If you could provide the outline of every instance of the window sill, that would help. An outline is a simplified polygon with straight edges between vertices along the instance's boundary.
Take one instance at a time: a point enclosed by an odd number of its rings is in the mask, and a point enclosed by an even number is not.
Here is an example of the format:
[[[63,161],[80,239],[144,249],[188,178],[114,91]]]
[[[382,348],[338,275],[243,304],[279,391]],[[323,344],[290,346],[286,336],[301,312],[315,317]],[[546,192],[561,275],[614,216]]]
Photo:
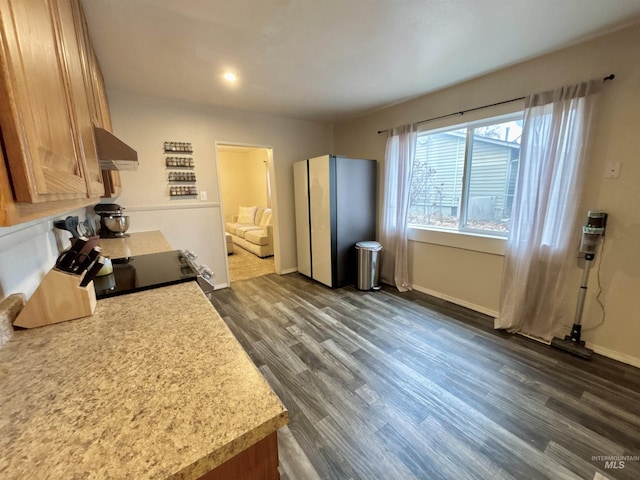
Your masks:
[[[502,237],[466,232],[410,226],[408,230],[408,239],[412,241],[432,244],[474,251],[496,255],[504,256],[506,251],[506,238]]]

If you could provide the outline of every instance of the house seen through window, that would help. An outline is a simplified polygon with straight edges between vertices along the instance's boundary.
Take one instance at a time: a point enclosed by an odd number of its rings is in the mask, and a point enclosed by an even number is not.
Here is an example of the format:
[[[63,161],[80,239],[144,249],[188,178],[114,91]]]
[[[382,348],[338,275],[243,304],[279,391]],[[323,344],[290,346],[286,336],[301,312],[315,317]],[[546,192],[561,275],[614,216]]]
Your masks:
[[[507,236],[509,229],[510,217],[519,165],[522,114],[518,114],[447,129],[424,131],[418,134],[411,186],[408,222],[411,227],[431,227]]]

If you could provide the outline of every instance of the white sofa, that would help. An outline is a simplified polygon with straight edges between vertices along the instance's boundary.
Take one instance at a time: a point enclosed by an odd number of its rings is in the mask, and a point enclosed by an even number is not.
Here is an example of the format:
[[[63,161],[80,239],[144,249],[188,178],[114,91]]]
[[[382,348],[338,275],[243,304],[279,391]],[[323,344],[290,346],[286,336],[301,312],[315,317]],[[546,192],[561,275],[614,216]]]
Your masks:
[[[257,207],[239,207],[238,215],[232,216],[225,224],[225,232],[231,235],[233,244],[238,246],[262,258],[273,255],[273,237],[272,210],[268,208]]]

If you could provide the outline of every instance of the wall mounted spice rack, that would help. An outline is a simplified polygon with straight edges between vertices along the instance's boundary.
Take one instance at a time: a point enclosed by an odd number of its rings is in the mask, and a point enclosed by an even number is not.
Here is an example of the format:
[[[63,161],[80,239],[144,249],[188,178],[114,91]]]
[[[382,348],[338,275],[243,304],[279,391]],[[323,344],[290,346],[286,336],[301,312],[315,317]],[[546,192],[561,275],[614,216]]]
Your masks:
[[[172,153],[176,152],[181,153],[193,153],[193,148],[191,142],[184,142],[164,141],[164,153]]]
[[[194,168],[195,165],[192,157],[175,157],[171,156],[165,158],[165,166],[173,168]]]
[[[190,186],[170,186],[169,190],[170,192],[170,197],[174,197],[197,196],[197,187],[194,185]]]
[[[196,182],[196,177],[194,172],[180,172],[182,171],[175,172],[173,171],[168,173],[168,180],[171,182]]]
[[[198,192],[195,184],[196,180],[196,174],[192,171],[185,171],[182,169],[195,169],[195,163],[193,157],[187,156],[176,156],[173,155],[165,157],[165,167],[172,169],[179,169],[179,171],[168,171],[169,191],[169,197],[175,197],[188,198],[197,196]],[[164,141],[164,154],[193,154],[193,148],[191,142],[184,142]],[[171,184],[176,182],[180,183],[179,185]],[[184,185],[184,183],[192,183],[189,185]]]

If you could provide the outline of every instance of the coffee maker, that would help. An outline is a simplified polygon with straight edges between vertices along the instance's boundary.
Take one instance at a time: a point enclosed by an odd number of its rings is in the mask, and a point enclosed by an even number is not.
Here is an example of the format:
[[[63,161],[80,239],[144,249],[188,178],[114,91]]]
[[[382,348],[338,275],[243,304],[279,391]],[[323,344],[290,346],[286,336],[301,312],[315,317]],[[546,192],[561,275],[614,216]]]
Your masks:
[[[125,233],[129,227],[129,216],[124,215],[124,208],[117,204],[114,203],[110,204],[99,204],[94,207],[94,210],[96,214],[100,215],[100,230],[99,232],[100,238],[119,238],[128,237],[129,235]]]

